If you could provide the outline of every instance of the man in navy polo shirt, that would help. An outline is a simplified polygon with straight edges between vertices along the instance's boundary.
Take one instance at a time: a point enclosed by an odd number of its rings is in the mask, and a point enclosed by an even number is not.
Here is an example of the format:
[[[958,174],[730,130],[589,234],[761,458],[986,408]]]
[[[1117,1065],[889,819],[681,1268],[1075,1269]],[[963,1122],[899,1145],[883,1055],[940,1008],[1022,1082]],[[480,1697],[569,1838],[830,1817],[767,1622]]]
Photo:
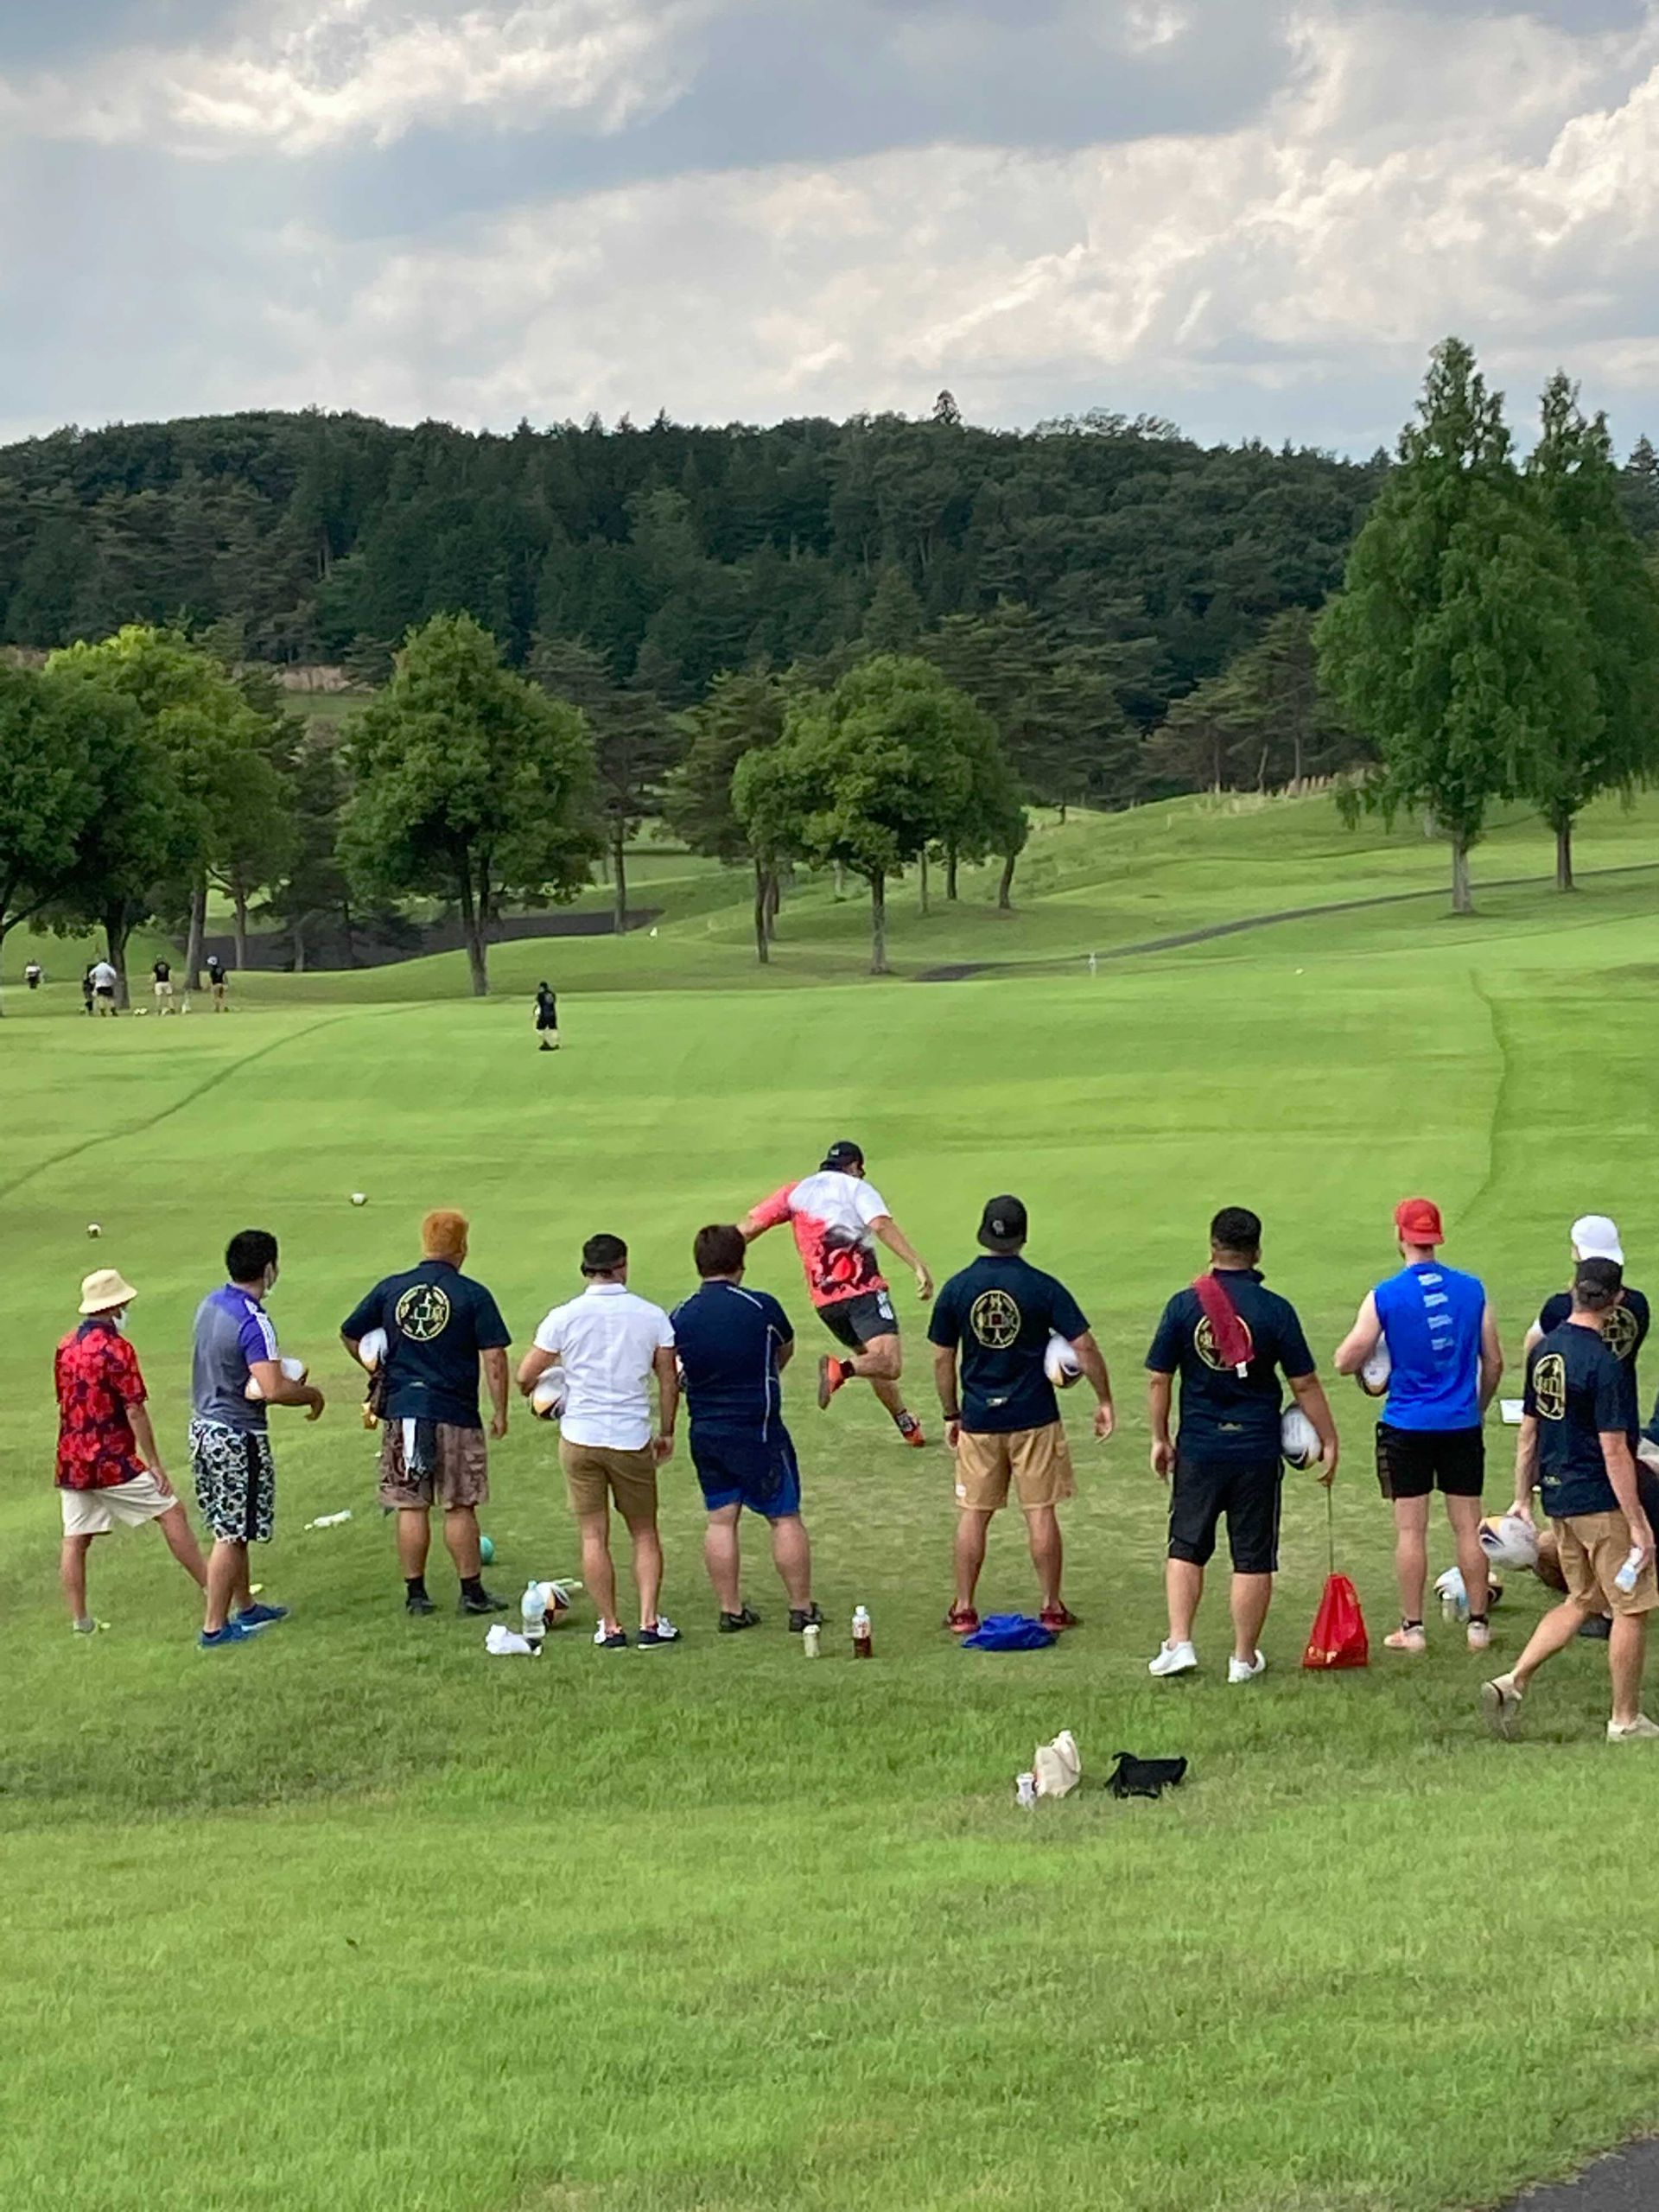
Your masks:
[[[487,1450],[480,1409],[480,1370],[487,1382],[493,1408],[490,1434],[499,1440],[507,1433],[508,1332],[491,1292],[461,1271],[467,1255],[469,1224],[459,1212],[439,1209],[423,1222],[423,1257],[418,1266],[381,1281],[341,1325],[346,1350],[360,1363],[360,1341],[377,1327],[386,1332],[386,1348],[377,1380],[376,1409],[384,1419],[379,1500],[397,1515],[397,1544],[409,1613],[425,1616],[436,1610],[424,1584],[433,1506],[442,1507],[444,1539],[460,1581],[459,1609],[463,1615],[484,1615],[506,1609],[482,1584],[477,1508],[488,1498]]]
[[[1045,1359],[1053,1335],[1064,1338],[1096,1395],[1095,1435],[1103,1442],[1114,1433],[1115,1414],[1107,1366],[1077,1302],[1064,1283],[1029,1264],[1022,1255],[1029,1231],[1027,1208],[1017,1197],[1003,1194],[987,1202],[977,1235],[983,1255],[945,1282],[930,1320],[936,1382],[957,1470],[956,1594],[944,1625],[957,1635],[971,1635],[980,1624],[975,1599],[992,1517],[1007,1501],[1011,1484],[1026,1518],[1030,1554],[1039,1580],[1041,1623],[1056,1633],[1077,1624],[1061,1594],[1063,1546],[1057,1507],[1075,1495],[1074,1465]]]
[[[1266,1669],[1258,1645],[1277,1573],[1282,1466],[1281,1373],[1321,1440],[1321,1481],[1334,1480],[1339,1446],[1327,1400],[1295,1308],[1265,1286],[1260,1267],[1262,1222],[1251,1210],[1229,1206],[1217,1214],[1211,1225],[1211,1282],[1203,1278],[1170,1300],[1147,1357],[1153,1472],[1172,1484],[1166,1580],[1169,1634],[1147,1670],[1159,1678],[1185,1673],[1198,1665],[1192,1632],[1220,1520],[1225,1514],[1233,1572],[1231,1601],[1235,1646],[1229,1667],[1229,1683],[1249,1683]],[[1170,1419],[1173,1381],[1181,1380],[1179,1446],[1171,1442]],[[1230,1359],[1223,1334],[1237,1334]],[[1217,1300],[1222,1326],[1205,1308]]]
[[[781,1304],[768,1294],[743,1287],[747,1242],[736,1225],[709,1225],[698,1231],[692,1250],[701,1287],[671,1315],[690,1418],[691,1454],[708,1512],[704,1560],[719,1605],[719,1631],[732,1634],[760,1624],[760,1615],[741,1600],[739,1522],[745,1508],[764,1517],[770,1526],[773,1561],[788,1594],[790,1630],[798,1633],[823,1618],[811,1596],[810,1546],[800,1514],[800,1478],[793,1444],[782,1419],[780,1373],[794,1351],[794,1332]]]

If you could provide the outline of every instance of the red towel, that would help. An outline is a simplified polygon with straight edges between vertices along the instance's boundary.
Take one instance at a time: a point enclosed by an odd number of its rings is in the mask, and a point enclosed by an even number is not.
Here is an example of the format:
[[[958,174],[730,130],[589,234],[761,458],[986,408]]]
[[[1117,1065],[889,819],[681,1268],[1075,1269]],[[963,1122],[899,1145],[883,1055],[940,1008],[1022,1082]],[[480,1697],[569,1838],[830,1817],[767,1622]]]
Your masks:
[[[1214,1271],[1208,1271],[1194,1280],[1192,1287],[1210,1325],[1218,1357],[1242,1379],[1248,1375],[1251,1356],[1250,1340],[1224,1284]]]

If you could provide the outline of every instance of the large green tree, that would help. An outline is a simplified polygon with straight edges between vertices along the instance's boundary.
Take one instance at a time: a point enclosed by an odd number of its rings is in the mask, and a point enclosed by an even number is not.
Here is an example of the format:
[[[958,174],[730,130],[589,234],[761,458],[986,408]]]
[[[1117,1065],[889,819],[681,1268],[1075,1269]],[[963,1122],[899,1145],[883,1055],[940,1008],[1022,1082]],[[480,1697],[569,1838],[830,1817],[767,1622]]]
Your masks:
[[[592,745],[597,809],[603,828],[613,892],[613,926],[620,936],[629,927],[626,861],[628,844],[645,820],[659,811],[663,784],[681,751],[682,737],[655,692],[645,684],[620,685],[601,654],[577,639],[537,637],[531,653],[531,673],[550,697],[581,712]]]
[[[733,779],[734,807],[753,843],[775,850],[794,849],[816,864],[840,866],[866,879],[871,895],[873,975],[887,975],[887,890],[889,880],[964,817],[972,782],[965,733],[982,721],[973,704],[927,662],[899,656],[878,656],[855,667],[829,692],[807,691],[790,701],[779,743],[743,757]]]
[[[1557,887],[1573,890],[1573,826],[1584,806],[1602,791],[1630,789],[1659,764],[1659,594],[1626,512],[1605,416],[1586,418],[1575,385],[1558,372],[1543,392],[1541,434],[1527,463],[1527,480],[1541,521],[1559,539],[1576,587],[1578,629],[1593,680],[1595,712],[1568,716],[1548,732],[1529,761],[1522,785],[1555,834]]]
[[[1317,637],[1321,678],[1353,727],[1373,743],[1379,759],[1355,799],[1389,816],[1402,807],[1423,809],[1451,845],[1453,911],[1472,911],[1468,859],[1494,802],[1523,791],[1538,754],[1564,725],[1598,719],[1594,685],[1577,621],[1577,590],[1556,535],[1543,525],[1515,467],[1500,395],[1490,392],[1467,344],[1451,338],[1435,351],[1417,420],[1402,433],[1399,462],[1353,548],[1343,589],[1324,613]]]
[[[788,852],[756,846],[734,802],[734,775],[746,755],[776,746],[783,734],[787,695],[780,680],[766,673],[728,674],[716,677],[705,701],[683,718],[690,742],[663,789],[663,818],[691,849],[730,864],[748,861],[754,878],[754,931],[758,962],[768,963],[779,905],[780,871]]]
[[[124,702],[108,700],[87,686],[53,675],[0,663],[0,947],[11,930],[41,915],[63,896],[75,876],[78,856],[101,806],[105,753],[119,743],[127,713]]]
[[[473,991],[481,997],[488,989],[487,949],[491,925],[508,898],[569,899],[586,881],[596,847],[590,824],[594,755],[580,715],[503,665],[496,639],[469,615],[435,615],[408,636],[386,690],[348,723],[345,745],[354,785],[342,843],[348,868],[359,884],[396,896],[432,893],[454,903],[462,922]]]

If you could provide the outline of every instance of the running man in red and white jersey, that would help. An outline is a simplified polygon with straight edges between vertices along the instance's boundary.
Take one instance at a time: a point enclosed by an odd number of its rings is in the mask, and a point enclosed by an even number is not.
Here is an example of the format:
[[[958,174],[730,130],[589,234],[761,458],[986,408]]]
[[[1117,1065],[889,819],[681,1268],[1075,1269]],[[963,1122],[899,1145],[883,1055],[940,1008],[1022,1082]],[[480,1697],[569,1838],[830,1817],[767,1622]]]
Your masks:
[[[752,1210],[741,1229],[747,1243],[786,1222],[793,1230],[810,1297],[827,1328],[848,1350],[846,1358],[825,1354],[819,1362],[819,1405],[825,1408],[836,1391],[855,1376],[868,1380],[908,1445],[919,1448],[925,1442],[919,1422],[905,1407],[899,1383],[903,1362],[897,1318],[875,1248],[877,1239],[914,1272],[920,1297],[926,1301],[934,1294],[931,1274],[894,1222],[885,1203],[866,1179],[864,1157],[858,1145],[844,1140],[831,1146],[819,1171],[775,1192]]]

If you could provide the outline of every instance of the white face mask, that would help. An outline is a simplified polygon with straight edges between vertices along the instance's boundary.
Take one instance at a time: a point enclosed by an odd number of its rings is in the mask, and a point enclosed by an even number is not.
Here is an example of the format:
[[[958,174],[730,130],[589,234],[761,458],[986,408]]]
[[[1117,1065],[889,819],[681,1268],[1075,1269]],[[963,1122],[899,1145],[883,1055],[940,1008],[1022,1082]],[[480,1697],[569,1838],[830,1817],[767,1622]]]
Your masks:
[[[129,1309],[124,1306],[113,1312],[110,1317],[115,1327],[120,1331],[124,1331],[127,1320]]]

